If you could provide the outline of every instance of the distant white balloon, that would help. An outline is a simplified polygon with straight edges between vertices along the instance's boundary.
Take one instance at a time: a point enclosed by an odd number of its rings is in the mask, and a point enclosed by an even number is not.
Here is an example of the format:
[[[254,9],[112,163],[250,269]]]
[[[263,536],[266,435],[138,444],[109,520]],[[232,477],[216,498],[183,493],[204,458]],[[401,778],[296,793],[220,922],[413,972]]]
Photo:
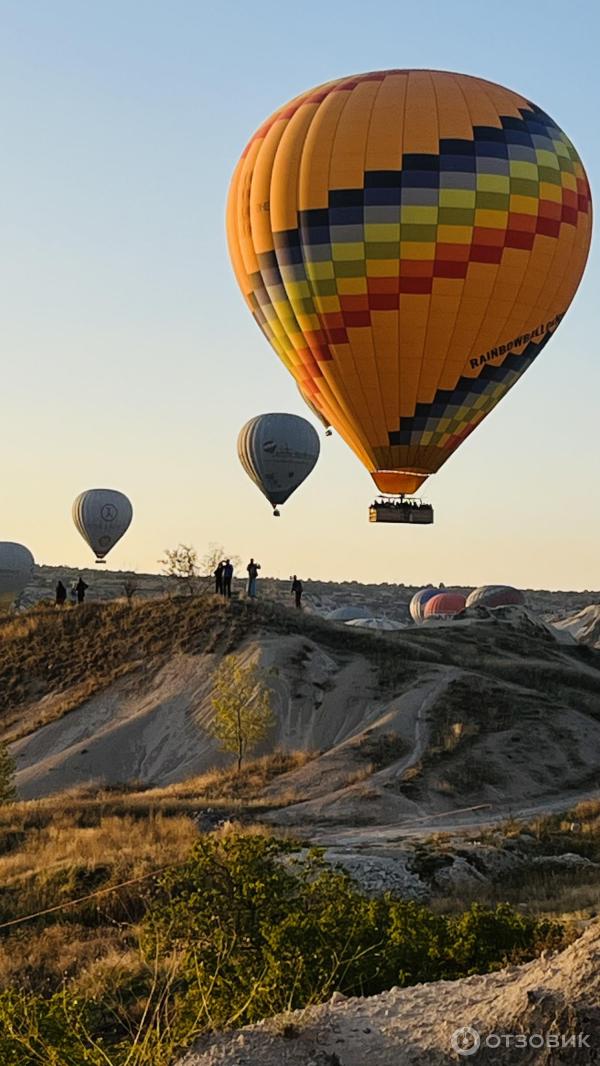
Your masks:
[[[133,510],[129,499],[120,491],[109,489],[90,489],[80,494],[73,503],[72,513],[75,526],[96,555],[96,562],[102,562],[108,553],[127,531],[132,520]]]
[[[13,542],[0,542],[0,609],[8,609],[14,601],[24,590],[31,578],[35,563],[32,553],[23,545]]]

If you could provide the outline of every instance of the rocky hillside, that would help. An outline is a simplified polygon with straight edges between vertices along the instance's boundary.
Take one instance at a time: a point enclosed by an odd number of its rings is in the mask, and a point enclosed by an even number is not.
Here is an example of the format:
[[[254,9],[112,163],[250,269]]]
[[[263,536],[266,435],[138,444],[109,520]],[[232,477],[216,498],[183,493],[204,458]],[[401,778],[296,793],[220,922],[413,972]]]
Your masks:
[[[600,603],[594,603],[575,613],[557,619],[552,622],[560,631],[570,634],[577,640],[594,648],[600,648]]]
[[[600,757],[600,653],[573,643],[559,644],[551,630],[523,608],[471,609],[449,624],[381,633],[352,628],[270,603],[199,596],[92,604],[76,609],[39,608],[3,622],[0,628],[0,728],[17,762],[19,790],[24,797],[39,797],[68,787],[128,784],[165,785],[182,781],[226,761],[208,734],[213,678],[224,656],[233,651],[266,669],[277,724],[262,749],[311,750],[317,757],[280,778],[264,792],[276,820],[290,824],[370,824],[454,810],[463,805],[522,805],[565,792],[595,788]]]

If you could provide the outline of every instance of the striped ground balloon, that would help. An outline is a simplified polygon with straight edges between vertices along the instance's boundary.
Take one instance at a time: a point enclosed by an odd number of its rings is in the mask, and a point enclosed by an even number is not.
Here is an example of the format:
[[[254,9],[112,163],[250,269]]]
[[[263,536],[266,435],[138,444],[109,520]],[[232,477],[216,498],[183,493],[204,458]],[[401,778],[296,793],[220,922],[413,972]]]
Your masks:
[[[585,266],[592,231],[589,182],[576,149],[552,118],[531,101],[499,85],[470,76],[430,70],[391,70],[343,78],[302,94],[268,119],[249,141],[232,178],[227,217],[229,247],[237,280],[255,320],[301,388],[360,458],[382,491],[411,492],[441,466],[532,364],[556,329],[573,298]]]
[[[467,598],[466,605],[468,607],[478,605],[493,608],[501,606],[514,605],[523,605],[525,602],[525,597],[522,591],[511,586],[501,585],[489,585],[480,587],[472,591]]]

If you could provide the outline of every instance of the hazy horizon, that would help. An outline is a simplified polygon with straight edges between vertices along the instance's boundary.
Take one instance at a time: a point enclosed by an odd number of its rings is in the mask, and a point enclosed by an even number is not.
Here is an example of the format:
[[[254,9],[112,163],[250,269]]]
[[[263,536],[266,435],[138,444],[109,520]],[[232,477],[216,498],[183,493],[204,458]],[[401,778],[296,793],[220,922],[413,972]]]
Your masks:
[[[495,582],[563,591],[600,589],[598,551],[600,516],[594,431],[600,375],[593,330],[599,273],[595,243],[579,293],[564,321],[534,367],[422,491],[437,513],[434,527],[370,527],[366,510],[376,491],[369,476],[340,438],[321,439],[321,458],[313,474],[274,520],[268,504],[241,469],[236,454],[237,431],[253,414],[282,410],[309,416],[290,378],[249,316],[229,266],[224,229],[224,207],[230,176],[247,139],[272,111],[299,92],[338,75],[402,66],[458,70],[502,83],[531,99],[556,119],[580,152],[594,192],[600,149],[595,131],[600,79],[595,53],[600,17],[592,2],[576,3],[572,17],[552,1],[540,12],[509,0],[491,24],[474,0],[441,9],[429,1],[408,10],[383,0],[374,19],[361,3],[304,4],[300,13],[269,1],[248,7],[235,3],[208,11],[191,1],[82,7],[73,0],[25,0],[17,5],[0,0],[2,123],[5,144],[1,324],[7,369],[1,434],[5,504],[0,539],[25,542],[42,565],[94,566],[92,554],[71,523],[71,502],[84,488],[107,487],[123,490],[134,503],[134,524],[109,557],[107,568],[156,572],[165,548],[191,542],[202,556],[212,541],[241,556],[258,558],[267,574],[380,583],[476,585]]]

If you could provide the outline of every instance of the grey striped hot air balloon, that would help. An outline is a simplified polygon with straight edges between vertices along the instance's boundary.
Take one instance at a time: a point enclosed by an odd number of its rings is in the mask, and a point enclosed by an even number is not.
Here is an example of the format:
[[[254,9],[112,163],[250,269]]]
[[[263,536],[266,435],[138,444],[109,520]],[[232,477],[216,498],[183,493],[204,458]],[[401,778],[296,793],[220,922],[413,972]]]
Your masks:
[[[24,590],[32,576],[34,564],[34,558],[29,549],[19,543],[7,541],[0,543],[0,610],[7,610]]]
[[[109,489],[90,489],[80,494],[73,503],[72,514],[75,525],[81,535],[95,553],[97,563],[102,563],[108,553],[126,532],[131,522],[133,514],[132,506],[128,498],[120,491]]]
[[[246,472],[270,502],[275,516],[279,515],[278,506],[284,503],[312,471],[318,459],[320,450],[319,437],[313,426],[304,418],[288,413],[270,413],[255,417],[245,424],[238,437],[238,456]]]

